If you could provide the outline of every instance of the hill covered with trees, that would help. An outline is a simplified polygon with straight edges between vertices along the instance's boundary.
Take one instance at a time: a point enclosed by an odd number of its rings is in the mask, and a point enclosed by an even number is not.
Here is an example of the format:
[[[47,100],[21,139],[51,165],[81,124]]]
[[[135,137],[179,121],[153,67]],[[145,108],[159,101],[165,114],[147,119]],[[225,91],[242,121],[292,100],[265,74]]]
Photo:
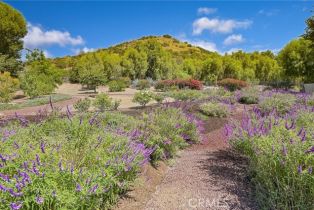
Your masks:
[[[283,73],[282,68],[277,60],[277,56],[270,51],[248,53],[240,51],[229,54],[222,55],[216,52],[210,52],[199,47],[193,46],[186,42],[182,42],[168,35],[161,36],[149,36],[145,37],[93,52],[83,53],[76,56],[59,58],[52,60],[58,67],[69,70],[71,81],[78,82],[80,77],[80,72],[89,71],[98,71],[98,77],[108,81],[120,77],[128,77],[131,79],[141,79],[149,77],[155,80],[177,78],[193,78],[205,81],[205,82],[212,83],[223,78],[230,77],[243,80],[256,81],[271,81],[280,79]]]

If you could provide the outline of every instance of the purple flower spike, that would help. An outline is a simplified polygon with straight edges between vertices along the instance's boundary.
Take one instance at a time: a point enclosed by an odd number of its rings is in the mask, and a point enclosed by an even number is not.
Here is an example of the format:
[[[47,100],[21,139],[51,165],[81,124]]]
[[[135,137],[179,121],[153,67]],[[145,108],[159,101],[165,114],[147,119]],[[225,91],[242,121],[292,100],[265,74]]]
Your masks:
[[[312,146],[309,150],[305,151],[305,153],[314,153],[314,146]]]
[[[17,210],[21,208],[22,207],[22,203],[12,203],[11,202],[10,207],[12,210]]]
[[[40,197],[37,196],[35,200],[37,204],[42,204],[44,202],[44,198]]]
[[[78,184],[76,186],[76,190],[77,192],[81,192],[82,191],[82,187]]]
[[[301,174],[302,172],[302,165],[299,165],[298,168],[298,173]]]
[[[312,172],[313,168],[311,167],[308,168],[308,173],[311,174],[312,174]]]
[[[44,152],[45,154],[45,146],[44,142],[41,142],[40,148],[43,154]]]
[[[283,155],[286,156],[287,156],[287,149],[285,145],[283,145],[282,150]]]

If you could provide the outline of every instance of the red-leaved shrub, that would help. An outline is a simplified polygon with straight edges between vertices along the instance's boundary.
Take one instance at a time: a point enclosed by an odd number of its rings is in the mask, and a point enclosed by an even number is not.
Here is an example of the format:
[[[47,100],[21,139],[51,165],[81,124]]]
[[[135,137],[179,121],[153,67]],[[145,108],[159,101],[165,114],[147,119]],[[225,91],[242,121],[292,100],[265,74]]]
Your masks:
[[[233,91],[241,89],[248,86],[248,85],[245,81],[229,78],[225,78],[227,79],[223,79],[218,82],[218,85],[226,88],[231,91]]]
[[[163,80],[159,81],[155,84],[155,88],[157,89],[164,90],[170,89],[172,87],[177,87],[180,89],[186,88],[200,90],[203,88],[202,82],[197,80],[191,79],[175,79],[173,80]]]

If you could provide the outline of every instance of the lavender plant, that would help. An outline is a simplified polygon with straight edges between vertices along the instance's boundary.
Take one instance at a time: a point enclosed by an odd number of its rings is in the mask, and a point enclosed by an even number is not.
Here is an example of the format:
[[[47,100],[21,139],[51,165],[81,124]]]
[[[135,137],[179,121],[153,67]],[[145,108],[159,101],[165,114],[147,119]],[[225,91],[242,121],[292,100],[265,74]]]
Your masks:
[[[242,121],[238,123],[235,122],[226,126],[226,132],[229,138],[231,145],[239,151],[249,157],[250,163],[251,179],[254,185],[256,193],[256,197],[261,209],[305,209],[307,210],[314,209],[313,196],[314,198],[314,175],[312,171],[314,164],[314,143],[313,139],[314,129],[314,110],[304,107],[289,111],[289,115],[283,116],[274,111],[269,113],[269,115],[262,115],[262,111],[256,107],[248,114],[244,114]]]

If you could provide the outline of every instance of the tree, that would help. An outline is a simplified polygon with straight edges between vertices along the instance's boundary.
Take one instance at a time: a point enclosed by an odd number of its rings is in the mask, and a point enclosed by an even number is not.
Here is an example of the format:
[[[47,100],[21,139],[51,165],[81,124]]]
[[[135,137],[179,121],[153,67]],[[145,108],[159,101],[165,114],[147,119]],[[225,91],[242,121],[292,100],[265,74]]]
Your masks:
[[[124,76],[127,76],[131,78],[132,79],[144,79],[147,69],[148,65],[147,60],[147,54],[143,51],[139,51],[135,49],[131,48],[128,48],[124,53],[123,58],[121,64],[124,69]]]
[[[306,33],[302,36],[306,39],[311,41],[313,46],[314,46],[314,15],[312,16],[306,20],[307,29],[306,27],[305,32]]]
[[[79,82],[83,85],[87,85],[87,87],[92,89],[96,92],[98,86],[106,83],[106,75],[104,70],[104,66],[102,62],[100,57],[98,57],[94,54],[86,54],[81,57],[77,62],[73,68],[73,72],[77,72]]]
[[[283,72],[285,76],[291,80],[295,81],[312,82],[314,81],[314,57],[313,52],[311,49],[311,41],[302,38],[296,39],[290,42],[279,52],[278,56],[278,60],[279,64],[283,67]]]
[[[201,71],[201,75],[200,79],[203,80],[213,83],[213,82],[216,83],[219,78],[220,80],[223,74],[223,62],[220,56],[216,55],[218,56],[214,55],[216,56],[212,56],[204,61],[203,66]]]
[[[21,40],[26,34],[27,33],[26,22],[22,14],[7,4],[0,2],[0,35],[1,39],[0,44],[0,54],[7,55],[10,57],[17,59],[20,58],[20,51],[23,47],[23,41]]]
[[[12,100],[13,96],[15,92],[18,88],[19,87],[19,83],[18,79],[14,78],[11,77],[9,72],[3,72],[5,73],[0,73],[0,103],[6,103]]]
[[[58,85],[62,83],[62,79],[64,75],[64,71],[58,68],[53,64],[52,64],[50,60],[46,59],[42,51],[35,50],[27,55],[26,67],[24,71],[20,75],[21,87],[25,94],[26,94],[32,98],[43,95],[51,94]]]

